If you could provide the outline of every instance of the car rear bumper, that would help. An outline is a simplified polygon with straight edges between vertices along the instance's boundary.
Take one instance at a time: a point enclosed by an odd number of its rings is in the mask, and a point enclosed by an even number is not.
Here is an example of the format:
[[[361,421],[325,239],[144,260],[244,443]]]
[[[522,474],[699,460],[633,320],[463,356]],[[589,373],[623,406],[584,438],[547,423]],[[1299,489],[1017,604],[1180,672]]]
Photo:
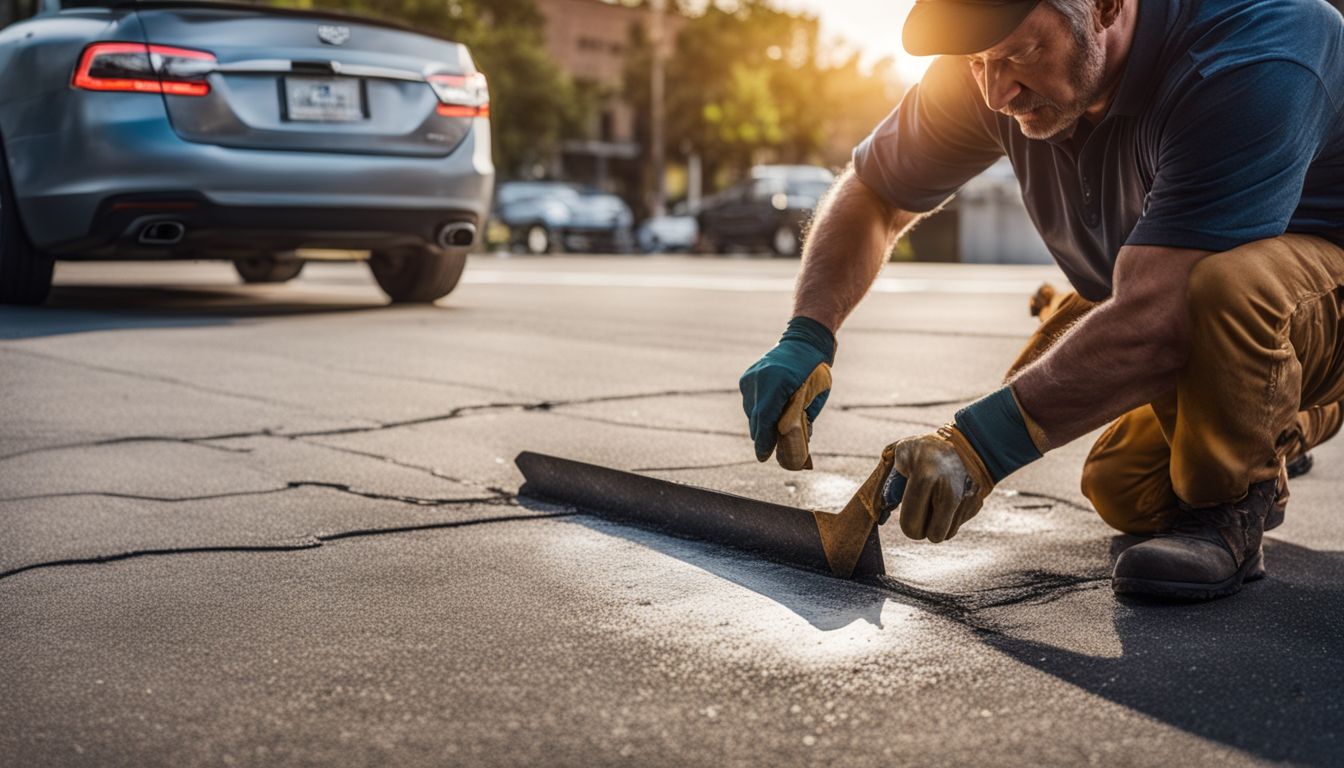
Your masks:
[[[64,258],[198,257],[207,249],[323,247],[374,248],[405,241],[433,242],[438,228],[451,221],[483,222],[493,184],[488,121],[481,118],[451,155],[437,158],[241,149],[185,142],[173,132],[160,99],[132,94],[116,103],[112,115],[95,115],[79,100],[72,130],[9,139],[6,146],[21,216],[35,246]],[[180,220],[188,228],[180,246],[144,248],[138,238],[147,222]]]

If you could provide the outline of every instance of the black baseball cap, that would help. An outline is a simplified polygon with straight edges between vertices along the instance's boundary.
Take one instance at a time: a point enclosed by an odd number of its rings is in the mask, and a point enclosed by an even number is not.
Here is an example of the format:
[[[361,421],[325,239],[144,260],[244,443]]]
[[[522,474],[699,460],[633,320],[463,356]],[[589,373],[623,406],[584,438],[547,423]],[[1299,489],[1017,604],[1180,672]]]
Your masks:
[[[908,53],[917,56],[941,54],[960,55],[975,53],[993,47],[1014,31],[1042,0],[917,0],[907,19],[903,31],[903,44]]]

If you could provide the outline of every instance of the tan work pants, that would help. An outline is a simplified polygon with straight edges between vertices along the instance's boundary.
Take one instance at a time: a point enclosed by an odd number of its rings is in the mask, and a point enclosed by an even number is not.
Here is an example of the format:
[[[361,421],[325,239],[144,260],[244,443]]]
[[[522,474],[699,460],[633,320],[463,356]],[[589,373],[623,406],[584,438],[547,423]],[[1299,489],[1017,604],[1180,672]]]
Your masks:
[[[1106,429],[1089,454],[1082,473],[1082,491],[1109,525],[1123,532],[1147,535],[1165,527],[1180,500],[1197,507],[1241,499],[1251,484],[1277,477],[1283,465],[1337,434],[1344,420],[1340,405],[1344,395],[1344,249],[1317,237],[1289,234],[1209,256],[1193,269],[1187,294],[1192,320],[1192,352],[1173,392],[1118,419]],[[1038,358],[1095,305],[1071,292],[1037,299],[1041,323],[1008,376]]]

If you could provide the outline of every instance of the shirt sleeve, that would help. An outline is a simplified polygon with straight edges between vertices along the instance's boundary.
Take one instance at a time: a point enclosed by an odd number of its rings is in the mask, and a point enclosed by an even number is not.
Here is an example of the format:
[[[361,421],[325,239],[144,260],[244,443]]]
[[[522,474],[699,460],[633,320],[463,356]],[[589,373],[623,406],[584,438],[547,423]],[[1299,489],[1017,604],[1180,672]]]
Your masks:
[[[915,214],[935,209],[970,180],[993,164],[1004,152],[993,123],[993,115],[982,100],[965,60],[960,57],[941,57],[934,62],[920,83],[910,89],[898,107],[853,151],[854,170],[862,182],[893,207]]]
[[[1322,147],[1337,111],[1316,74],[1305,66],[1284,60],[1269,60],[1221,72],[1195,85],[1171,112],[1160,140],[1154,180],[1141,217],[1126,243],[1220,251],[1283,234],[1299,204],[1308,169]]]

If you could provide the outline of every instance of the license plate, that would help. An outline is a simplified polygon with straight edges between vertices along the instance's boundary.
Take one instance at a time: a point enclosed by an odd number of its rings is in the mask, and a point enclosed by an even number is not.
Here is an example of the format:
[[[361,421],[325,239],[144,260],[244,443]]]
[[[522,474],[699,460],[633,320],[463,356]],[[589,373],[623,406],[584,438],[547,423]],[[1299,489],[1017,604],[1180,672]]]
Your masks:
[[[366,116],[364,104],[362,80],[354,78],[325,78],[285,77],[286,118],[293,121],[346,122],[362,120]]]

